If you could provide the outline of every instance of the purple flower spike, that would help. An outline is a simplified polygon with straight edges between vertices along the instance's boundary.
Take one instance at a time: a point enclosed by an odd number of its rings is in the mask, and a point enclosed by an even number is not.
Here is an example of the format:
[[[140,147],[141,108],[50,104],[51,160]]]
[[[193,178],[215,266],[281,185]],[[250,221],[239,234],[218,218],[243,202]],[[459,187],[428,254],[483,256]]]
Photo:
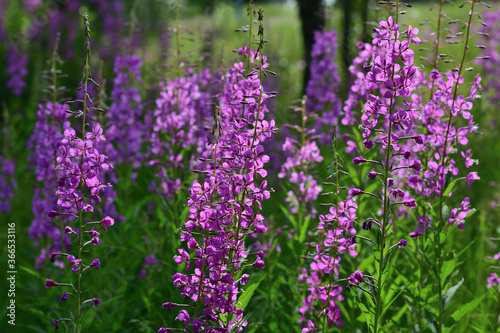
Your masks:
[[[399,248],[406,247],[407,245],[407,241],[405,239],[401,239],[399,243],[398,244]]]
[[[55,330],[58,330],[59,328],[57,320],[53,319],[51,319],[51,323],[55,328]]]
[[[101,303],[101,299],[97,298],[93,298],[93,306],[96,307]]]
[[[68,300],[68,294],[67,292],[63,292],[62,296],[60,300],[60,302],[63,302]]]

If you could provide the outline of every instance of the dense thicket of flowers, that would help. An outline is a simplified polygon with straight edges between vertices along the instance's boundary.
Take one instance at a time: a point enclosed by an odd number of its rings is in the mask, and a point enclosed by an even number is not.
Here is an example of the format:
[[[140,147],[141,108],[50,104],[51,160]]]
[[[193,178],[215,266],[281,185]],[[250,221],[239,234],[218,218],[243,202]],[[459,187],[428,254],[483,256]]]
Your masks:
[[[500,12],[480,13],[477,0],[468,0],[452,12],[458,17],[450,19],[444,0],[438,2],[430,19],[419,26],[406,3],[380,1],[377,6],[388,10],[373,28],[371,39],[364,33],[345,79],[335,63],[351,51],[336,44],[340,31],[315,31],[309,84],[299,88],[302,65],[296,46],[295,26],[289,24],[278,38],[268,37],[270,49],[280,43],[269,59],[276,59],[282,79],[275,105],[265,76],[274,75],[264,54],[263,11],[249,1],[247,24],[236,30],[246,32],[244,47],[232,50],[238,61],[228,64],[217,56],[219,21],[201,33],[203,42],[197,43],[191,17],[184,19],[182,0],[172,2],[164,16],[159,1],[146,8],[135,1],[65,1],[52,4],[40,0],[0,1],[0,54],[5,61],[0,104],[0,213],[8,223],[5,259],[9,262],[9,293],[31,306],[18,306],[19,329],[87,331],[142,331],[156,328],[160,332],[296,332],[359,331],[375,333],[403,330],[442,332],[497,331],[500,290],[498,239],[495,235],[498,181],[495,103],[499,102]],[[100,54],[93,77],[90,70],[90,22],[98,27],[93,48]],[[227,19],[227,6],[215,6],[213,18],[224,16],[224,24],[243,23]],[[148,18],[173,16],[175,23],[167,29]],[[145,35],[140,46],[135,37],[154,26],[163,31]],[[75,95],[64,88],[83,74]],[[75,22],[80,13],[86,10],[84,34]],[[273,140],[278,127],[273,117],[285,123],[279,140]],[[50,56],[43,46],[53,47],[50,70],[42,70]],[[85,40],[83,55],[73,44]],[[16,316],[12,298],[7,316]],[[477,188],[480,177],[491,186]],[[22,270],[24,281],[11,281]],[[478,103],[484,85],[485,102]],[[376,17],[370,12],[362,21]],[[479,125],[487,128],[481,137]],[[269,24],[282,26],[280,19]]]

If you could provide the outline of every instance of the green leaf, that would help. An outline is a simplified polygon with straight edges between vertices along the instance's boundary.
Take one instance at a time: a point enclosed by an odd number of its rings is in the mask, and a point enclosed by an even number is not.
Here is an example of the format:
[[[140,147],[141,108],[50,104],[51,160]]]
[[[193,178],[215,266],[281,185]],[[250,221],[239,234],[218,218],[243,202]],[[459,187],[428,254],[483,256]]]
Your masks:
[[[417,322],[420,322],[420,316],[415,307],[412,301],[408,296],[404,295],[403,296],[408,306],[412,312],[415,317],[417,318]]]
[[[458,181],[458,178],[455,178],[449,183],[444,192],[442,196],[444,198],[448,198],[448,197],[457,181]]]
[[[280,204],[279,206],[282,211],[284,214],[290,221],[295,230],[297,230],[297,222],[294,216],[289,212],[288,208],[286,208],[282,205]]]
[[[82,322],[82,327],[89,327],[94,320],[97,310],[94,306],[90,307],[88,311],[84,312]],[[88,307],[88,304],[87,305]]]
[[[262,273],[256,280],[249,283],[249,284],[244,291],[244,293],[240,296],[238,300],[240,304],[236,306],[236,307],[244,310],[249,303],[254,293],[257,289],[259,286],[261,282],[267,275],[266,273]]]
[[[357,304],[364,316],[368,326],[371,332],[373,332],[374,328],[375,314],[372,307],[368,308],[366,306],[361,300],[357,294],[357,290],[354,290],[357,288],[352,288],[351,290],[351,294],[354,298]]]
[[[443,305],[443,309],[446,309],[450,303],[451,300],[456,292],[463,283],[464,282],[464,278],[462,278],[462,280],[456,284],[457,285],[451,287],[447,290],[443,296],[442,303]]]
[[[471,302],[464,304],[457,309],[451,316],[455,321],[458,321],[463,317],[474,310],[483,300],[485,298],[486,294],[482,294],[471,301]]]
[[[465,219],[467,219],[471,217],[473,215],[478,211],[477,209],[473,209],[466,215]]]
[[[447,223],[448,217],[449,219],[450,211],[449,207],[445,204],[442,208],[442,220],[443,224]]]
[[[386,306],[382,313],[381,317],[383,318],[385,313],[387,312],[392,304],[401,294],[405,289],[405,287],[404,285],[401,289],[392,299]]]
[[[309,228],[310,221],[311,219],[311,215],[309,215],[305,220],[301,228],[299,236],[299,243],[303,244],[306,238]]]
[[[456,258],[458,258],[464,253],[475,243],[475,239],[473,240],[456,255]]]
[[[434,317],[425,309],[425,316],[430,329],[433,333],[437,333],[438,331],[438,325]]]
[[[446,281],[449,276],[453,273],[456,267],[455,260],[456,259],[450,259],[452,260],[448,260],[444,261],[443,265],[441,268],[441,281],[443,288],[446,284]]]
[[[31,275],[32,275],[40,279],[43,279],[39,272],[31,269],[27,267],[23,266],[19,266],[20,269],[23,270]]]
[[[421,254],[432,269],[434,274],[437,279],[439,279],[437,271],[435,267],[431,262],[429,259],[421,249],[419,248],[418,250]]]

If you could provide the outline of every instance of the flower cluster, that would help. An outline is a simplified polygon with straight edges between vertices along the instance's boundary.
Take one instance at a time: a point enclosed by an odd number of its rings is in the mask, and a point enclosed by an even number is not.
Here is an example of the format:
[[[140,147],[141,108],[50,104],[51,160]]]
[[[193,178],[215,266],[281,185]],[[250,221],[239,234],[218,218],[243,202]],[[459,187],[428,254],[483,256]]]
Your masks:
[[[310,264],[309,271],[305,268],[302,269],[302,274],[299,278],[300,281],[308,285],[308,292],[306,297],[302,301],[302,305],[299,310],[301,314],[301,321],[307,320],[306,316],[314,318],[317,307],[319,307],[321,312],[325,311],[325,315],[327,319],[327,325],[330,326],[334,323],[339,327],[343,326],[340,309],[338,303],[343,301],[344,297],[341,293],[343,289],[338,283],[332,280],[331,276],[335,275],[339,275],[340,254],[347,253],[354,258],[358,255],[356,248],[358,245],[356,239],[356,230],[354,227],[358,205],[348,196],[347,200],[338,202],[336,207],[332,206],[327,215],[320,215],[320,222],[318,225],[318,233],[322,235],[322,241],[315,246],[315,251],[309,254],[313,259]],[[318,324],[322,323],[313,318],[312,322]]]
[[[209,139],[209,134],[206,130],[207,121],[213,117],[210,111],[210,95],[206,90],[211,77],[209,70],[205,70],[200,73],[196,73],[190,68],[184,76],[167,81],[164,85],[159,97],[156,101],[156,109],[152,117],[153,121],[152,128],[149,139],[150,143],[150,165],[159,167],[157,175],[159,180],[158,191],[170,197],[182,188],[183,176],[182,178],[183,169],[187,163],[196,164],[194,153],[202,158],[207,155],[205,146]],[[186,161],[184,156],[189,156],[191,160]],[[186,154],[186,150],[191,150],[191,154]]]
[[[58,197],[57,204],[59,210],[52,210],[47,213],[50,218],[57,218],[61,216],[75,216],[78,227],[64,226],[64,233],[71,237],[77,238],[77,249],[80,256],[82,249],[90,245],[94,246],[101,243],[100,234],[93,226],[98,225],[105,231],[115,223],[113,218],[107,216],[99,221],[84,222],[86,214],[94,212],[95,204],[102,202],[100,195],[104,188],[110,186],[103,182],[103,176],[110,168],[106,155],[100,153],[96,146],[106,141],[99,123],[94,123],[91,131],[83,134],[83,138],[77,137],[75,130],[71,127],[64,130],[63,136],[58,149],[56,161],[56,169],[59,177],[57,181],[58,189],[56,193]],[[48,288],[56,286],[69,286],[75,290],[76,295],[63,293],[61,301],[67,300],[67,294],[75,297],[78,302],[78,314],[80,314],[80,308],[86,303],[91,303],[96,307],[102,300],[95,298],[86,300],[82,302],[80,298],[82,293],[81,284],[81,279],[83,272],[90,268],[98,269],[101,261],[95,257],[89,265],[80,257],[76,257],[68,253],[62,252],[60,253],[50,253],[51,262],[55,261],[57,256],[66,257],[71,269],[78,274],[78,286],[76,287],[72,284],[56,283],[48,279],[45,285]],[[56,320],[52,319],[53,326],[58,330],[58,321],[65,320],[74,321],[66,318]],[[80,317],[75,319],[78,326]]]
[[[415,182],[414,188],[422,188],[422,194],[426,196],[433,194],[441,197],[445,189],[446,176],[449,174],[457,177],[459,170],[457,162],[451,155],[458,152],[460,146],[468,144],[468,135],[477,130],[471,112],[472,106],[479,93],[481,78],[478,74],[473,82],[468,97],[457,93],[460,85],[464,83],[464,78],[460,76],[459,70],[448,71],[445,75],[433,70],[425,82],[429,88],[434,90],[432,97],[422,108],[422,122],[426,129],[428,134],[419,138],[433,154],[429,154],[429,159],[423,173],[424,178],[423,183]],[[461,151],[461,157],[467,169],[478,162],[471,158],[471,149]],[[470,172],[466,178],[468,184],[479,178],[476,172]],[[465,120],[464,126],[459,127],[455,126],[457,118]]]
[[[16,161],[12,159],[8,159],[0,155],[0,213],[9,212],[13,209],[12,208],[10,202],[14,195],[14,191],[17,189],[17,185],[16,181],[14,177],[15,171]]]
[[[308,98],[308,110],[321,115],[316,124],[316,128],[320,136],[320,142],[324,144],[329,142],[331,136],[334,123],[338,120],[341,110],[341,100],[338,96],[338,88],[340,81],[339,75],[336,63],[337,53],[337,36],[336,31],[316,31],[314,37],[314,43],[311,54],[312,60],[310,69],[311,75],[306,90]],[[321,131],[322,127],[328,128],[328,132],[324,133]]]
[[[103,131],[99,123],[95,123],[92,127],[92,131],[86,134],[84,139],[77,137],[75,130],[71,128],[64,130],[64,135],[58,150],[56,161],[56,166],[61,172],[60,176],[57,182],[58,188],[57,194],[59,197],[56,204],[64,211],[71,212],[94,212],[94,202],[101,202],[100,192],[109,185],[103,182],[103,175],[111,168],[107,161],[107,156],[100,153],[95,146],[99,143],[105,142]],[[86,196],[82,191],[85,187],[89,189],[90,196]]]
[[[387,21],[381,21],[378,27],[375,31],[373,43],[375,51],[372,55],[372,63],[370,71],[362,76],[366,91],[376,91],[378,95],[368,94],[362,112],[361,119],[364,139],[362,143],[364,149],[368,150],[366,154],[375,147],[380,147],[385,150],[388,157],[382,161],[372,161],[360,156],[353,158],[353,164],[360,164],[369,163],[383,167],[383,174],[376,170],[370,171],[367,175],[372,181],[381,176],[385,186],[383,194],[385,198],[384,202],[391,200],[395,202],[405,211],[405,206],[411,208],[416,206],[415,201],[408,192],[404,190],[405,181],[422,170],[422,164],[417,155],[413,154],[409,146],[422,150],[423,141],[422,136],[417,133],[415,123],[418,119],[419,105],[405,98],[414,98],[414,93],[420,82],[419,70],[414,64],[414,51],[410,48],[410,44],[419,44],[421,40],[417,37],[418,29],[408,26],[403,38],[398,25],[390,16]],[[353,195],[360,195],[365,193],[361,190],[353,189]]]
[[[138,56],[117,56],[114,65],[114,72],[115,76],[113,89],[110,96],[112,103],[107,114],[108,118],[109,127],[107,131],[107,141],[109,146],[107,152],[110,159],[114,161],[116,165],[131,164],[134,170],[138,169],[143,159],[141,151],[142,145],[144,141],[145,130],[142,119],[142,114],[143,108],[141,96],[137,85],[142,84],[141,73],[142,59]]]
[[[185,263],[188,270],[194,272],[189,274],[177,273],[173,276],[175,285],[186,300],[191,300],[196,303],[194,313],[189,314],[187,310],[181,310],[176,319],[184,323],[183,330],[187,330],[190,325],[194,332],[208,331],[213,332],[240,332],[247,323],[243,316],[243,310],[237,306],[238,295],[243,292],[239,287],[249,282],[249,274],[244,274],[237,278],[244,267],[250,266],[264,268],[263,252],[248,253],[245,248],[244,239],[246,235],[265,232],[264,217],[258,213],[262,201],[271,197],[265,180],[259,180],[267,175],[264,165],[270,160],[264,153],[261,143],[272,135],[274,128],[274,121],[269,122],[263,119],[267,109],[263,102],[266,97],[261,84],[261,74],[265,66],[265,57],[252,53],[252,58],[259,61],[260,67],[246,76],[243,63],[235,63],[225,76],[224,90],[219,103],[219,110],[214,131],[214,137],[210,146],[210,169],[206,171],[207,177],[203,182],[193,184],[190,190],[189,207],[189,220],[185,222],[182,232],[181,240],[187,243],[188,250],[181,248],[173,260],[179,264]],[[170,309],[180,304],[168,302],[163,304]],[[255,256],[254,264],[245,264],[251,255]],[[158,332],[169,332],[169,328],[161,328]],[[198,316],[197,309],[203,309],[203,314]]]

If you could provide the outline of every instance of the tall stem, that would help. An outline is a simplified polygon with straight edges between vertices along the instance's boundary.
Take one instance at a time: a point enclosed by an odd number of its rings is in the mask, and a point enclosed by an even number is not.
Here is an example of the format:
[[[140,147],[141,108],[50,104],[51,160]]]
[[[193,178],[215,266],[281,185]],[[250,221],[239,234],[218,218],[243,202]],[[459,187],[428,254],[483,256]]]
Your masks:
[[[84,143],[85,140],[86,113],[88,109],[87,105],[88,87],[88,82],[90,78],[89,61],[90,63],[90,29],[87,14],[84,14],[84,20],[86,41],[85,60],[83,82],[84,88],[82,126],[81,138]],[[79,333],[82,331],[81,318],[81,285],[82,265],[78,265],[78,281],[77,300],[76,325],[76,332]],[[77,259],[82,259],[82,238],[83,234],[82,229],[83,209],[80,209],[78,221],[79,225],[78,232],[78,255]],[[84,150],[82,153],[80,161],[80,170],[82,170],[85,152],[85,142],[84,144]],[[81,187],[85,186],[82,180]],[[82,193],[82,200],[83,198],[83,191]]]
[[[338,209],[340,201],[339,171],[337,145],[336,137],[337,133],[337,123],[334,124],[333,136],[332,141],[335,171],[335,183],[336,189],[335,193],[336,201],[335,199],[336,204],[335,208]],[[329,275],[329,283],[327,297],[325,307],[329,306],[330,302],[330,295],[333,288],[333,278],[335,270],[335,264],[336,256],[338,253],[338,244],[339,243],[335,242],[335,250],[330,260],[333,260],[333,266],[331,271]],[[328,317],[325,312],[323,323],[323,332],[326,332],[327,322]],[[320,246],[323,247],[324,241],[323,239]],[[338,220],[335,222],[339,223]]]
[[[384,255],[386,238],[386,234],[388,223],[390,209],[389,202],[389,193],[388,180],[390,172],[391,147],[392,139],[392,124],[390,120],[389,121],[388,137],[386,155],[384,181],[383,215],[381,230],[381,241],[379,247],[380,251],[378,273],[377,288],[375,310],[375,327],[374,332],[378,333],[382,324],[382,319],[381,310],[382,306],[381,301],[381,295],[383,291],[384,284],[383,277],[383,273],[385,256]],[[395,94],[392,92],[389,107],[389,119],[391,117],[393,110]],[[398,24],[399,12],[399,1],[396,1],[396,24]],[[392,77],[391,79],[394,83],[394,73],[395,61],[392,66]],[[397,40],[397,33],[395,32],[394,38]]]

